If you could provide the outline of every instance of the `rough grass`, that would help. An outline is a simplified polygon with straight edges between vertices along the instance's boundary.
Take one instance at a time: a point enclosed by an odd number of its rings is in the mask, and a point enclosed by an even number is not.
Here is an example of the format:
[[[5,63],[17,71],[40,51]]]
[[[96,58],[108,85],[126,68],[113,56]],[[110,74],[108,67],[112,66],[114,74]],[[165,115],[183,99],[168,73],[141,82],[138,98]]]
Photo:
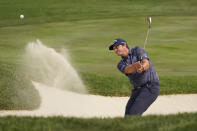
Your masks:
[[[4,117],[0,117],[0,131],[9,131],[13,130],[18,131],[27,131],[25,130],[32,131],[38,130],[49,131],[62,131],[64,130],[75,131],[127,131],[135,130],[136,131],[140,131],[144,130],[149,131],[183,131],[196,131],[197,129],[197,113],[186,113],[182,114],[173,115],[159,116],[154,116],[156,115],[148,116],[135,116],[123,118],[91,118],[87,119],[77,118],[52,117],[45,118],[43,117],[18,117],[12,116]]]

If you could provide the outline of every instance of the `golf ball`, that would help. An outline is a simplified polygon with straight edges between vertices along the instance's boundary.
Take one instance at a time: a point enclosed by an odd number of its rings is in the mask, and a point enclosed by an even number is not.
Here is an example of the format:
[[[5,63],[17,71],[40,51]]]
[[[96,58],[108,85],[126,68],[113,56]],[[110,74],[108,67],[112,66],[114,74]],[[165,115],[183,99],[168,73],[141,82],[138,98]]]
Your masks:
[[[23,19],[24,17],[23,13],[22,15],[21,13],[20,18]]]

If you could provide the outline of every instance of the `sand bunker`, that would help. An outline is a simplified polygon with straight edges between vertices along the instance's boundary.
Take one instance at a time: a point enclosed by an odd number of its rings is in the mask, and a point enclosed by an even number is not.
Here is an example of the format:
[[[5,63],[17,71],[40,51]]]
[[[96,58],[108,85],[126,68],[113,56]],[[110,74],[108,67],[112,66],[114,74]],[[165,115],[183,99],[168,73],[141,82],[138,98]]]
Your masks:
[[[42,99],[42,102],[39,109],[32,111],[0,111],[0,116],[14,115],[23,116],[61,116],[86,117],[84,118],[91,117],[124,117],[125,106],[129,98],[130,97],[107,97],[94,95],[82,94],[66,91],[59,89],[47,86],[39,83],[33,82],[33,83],[40,94]],[[197,94],[191,94],[189,95],[177,95],[159,96],[158,98],[144,114],[144,115],[153,114],[170,114],[188,112],[197,112]]]

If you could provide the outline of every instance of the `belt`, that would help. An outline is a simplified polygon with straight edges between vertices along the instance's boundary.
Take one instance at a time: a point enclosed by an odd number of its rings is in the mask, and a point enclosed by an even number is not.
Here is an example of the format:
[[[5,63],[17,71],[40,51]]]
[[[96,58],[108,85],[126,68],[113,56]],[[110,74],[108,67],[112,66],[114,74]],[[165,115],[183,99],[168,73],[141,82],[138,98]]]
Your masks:
[[[147,87],[151,84],[147,83],[145,84],[134,88],[136,89],[140,89],[144,87]]]
[[[159,85],[159,82],[148,82],[144,84],[143,85],[134,87],[135,89],[139,89],[143,87],[148,87],[150,85],[154,84]]]

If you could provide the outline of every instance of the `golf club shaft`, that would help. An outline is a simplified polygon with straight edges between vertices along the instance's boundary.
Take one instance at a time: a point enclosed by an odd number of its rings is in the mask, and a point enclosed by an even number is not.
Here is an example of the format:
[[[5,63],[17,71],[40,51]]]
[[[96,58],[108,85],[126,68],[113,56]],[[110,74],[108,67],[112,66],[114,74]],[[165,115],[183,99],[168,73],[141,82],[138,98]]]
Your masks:
[[[150,30],[151,30],[151,25],[152,21],[151,17],[149,17],[147,18],[148,24],[148,28],[145,41],[144,44],[144,50],[145,50],[148,38]]]
[[[150,30],[150,28],[148,28],[146,38],[144,44],[144,51],[147,43],[147,42]]]

